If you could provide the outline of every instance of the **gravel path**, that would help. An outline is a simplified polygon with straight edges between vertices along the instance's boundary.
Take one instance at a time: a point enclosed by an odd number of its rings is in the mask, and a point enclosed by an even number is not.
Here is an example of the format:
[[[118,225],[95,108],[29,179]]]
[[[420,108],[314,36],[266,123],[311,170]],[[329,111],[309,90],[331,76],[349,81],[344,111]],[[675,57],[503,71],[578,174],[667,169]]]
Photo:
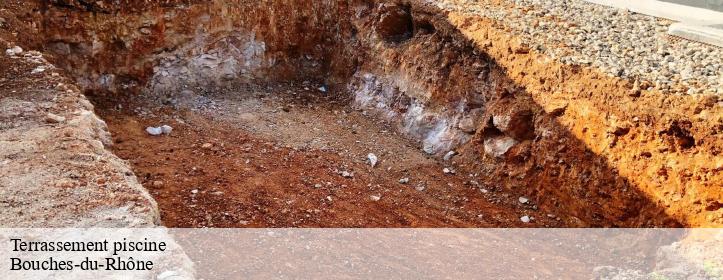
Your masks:
[[[717,47],[675,38],[666,34],[671,21],[580,1],[538,0],[491,1],[483,0],[448,0],[430,1],[442,9],[474,14],[497,20],[516,34],[521,36],[531,47],[567,64],[588,65],[596,67],[612,76],[638,81],[642,87],[647,83],[665,93],[680,94],[693,94],[708,93],[723,95],[723,49]]]

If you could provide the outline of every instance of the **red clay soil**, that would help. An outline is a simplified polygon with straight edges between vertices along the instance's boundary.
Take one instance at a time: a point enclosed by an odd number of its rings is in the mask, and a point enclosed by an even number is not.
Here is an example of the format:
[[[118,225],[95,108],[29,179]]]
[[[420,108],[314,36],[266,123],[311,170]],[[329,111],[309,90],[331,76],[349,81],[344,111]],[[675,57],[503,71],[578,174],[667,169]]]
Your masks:
[[[240,129],[209,116],[187,110],[177,111],[168,108],[153,112],[154,117],[144,117],[121,110],[98,109],[99,114],[106,120],[115,142],[113,150],[120,158],[129,160],[139,180],[157,201],[160,208],[163,224],[170,227],[492,227],[559,226],[563,223],[536,211],[532,203],[520,204],[517,196],[498,192],[491,188],[489,193],[482,193],[460,168],[455,175],[444,175],[441,163],[421,164],[414,169],[388,171],[379,167],[373,168],[366,162],[355,161],[330,151],[289,148],[276,142],[255,137]],[[165,122],[175,128],[170,135],[154,137],[146,134],[145,127]],[[526,224],[519,220],[524,215],[534,216],[533,221]],[[399,178],[410,177],[409,184],[400,184]],[[341,176],[343,170],[354,174],[352,178]],[[420,191],[415,188],[423,181],[425,189]],[[122,108],[137,108],[127,103]],[[373,196],[381,197],[375,202]],[[319,124],[322,128],[330,124]]]

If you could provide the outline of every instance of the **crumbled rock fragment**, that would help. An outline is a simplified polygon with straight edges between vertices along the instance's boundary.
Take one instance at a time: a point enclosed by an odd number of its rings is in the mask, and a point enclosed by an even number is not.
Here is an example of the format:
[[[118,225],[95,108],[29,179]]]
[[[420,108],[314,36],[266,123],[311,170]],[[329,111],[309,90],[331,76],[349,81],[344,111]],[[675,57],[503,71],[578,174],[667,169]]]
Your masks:
[[[371,166],[374,167],[375,167],[378,162],[378,158],[375,154],[371,153],[370,152],[367,156],[368,159]]]
[[[23,50],[21,47],[17,46],[13,47],[6,50],[6,55],[11,56],[16,56],[22,54]]]
[[[452,159],[456,154],[456,152],[454,151],[450,151],[448,152],[447,152],[443,158],[444,161],[448,161]]]
[[[491,156],[496,157],[501,157],[511,148],[518,143],[515,139],[505,136],[496,137],[485,139],[483,144],[485,153]]]
[[[457,126],[461,130],[466,133],[474,133],[476,130],[475,120],[469,117],[465,117],[460,120]]]
[[[52,113],[48,113],[45,118],[46,122],[51,123],[60,123],[65,121],[65,117],[60,116]]]
[[[523,196],[521,197],[519,197],[518,200],[521,204],[525,204],[529,202],[529,199]]]
[[[399,181],[399,183],[404,184],[405,184],[409,183],[410,179],[406,177],[405,178],[401,178]]]
[[[164,125],[160,127],[162,131],[163,134],[167,134],[167,135],[171,133],[173,129],[171,126],[167,125]]]
[[[373,201],[379,201],[381,198],[381,196],[375,195],[371,195],[370,198]]]
[[[162,134],[162,129],[159,127],[148,127],[145,129],[148,134],[153,136],[157,136]]]
[[[31,74],[37,74],[42,73],[47,70],[46,69],[44,66],[39,66],[37,67],[31,71]]]
[[[528,223],[532,220],[531,219],[529,216],[525,215],[526,216],[523,216],[519,219],[524,223]]]

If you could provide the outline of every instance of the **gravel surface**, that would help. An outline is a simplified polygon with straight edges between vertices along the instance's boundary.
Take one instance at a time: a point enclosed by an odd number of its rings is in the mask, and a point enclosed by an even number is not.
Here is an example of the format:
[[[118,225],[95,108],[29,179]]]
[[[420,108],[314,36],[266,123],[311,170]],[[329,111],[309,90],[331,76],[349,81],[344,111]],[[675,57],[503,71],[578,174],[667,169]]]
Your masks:
[[[723,49],[716,47],[672,37],[666,33],[671,21],[613,8],[588,3],[583,1],[533,0],[498,1],[474,0],[443,0],[441,1],[429,1],[442,9],[474,14],[497,20],[516,34],[521,36],[531,47],[567,64],[588,65],[596,67],[612,76],[638,81],[641,86],[650,85],[666,93],[681,94],[711,93],[723,96]]]

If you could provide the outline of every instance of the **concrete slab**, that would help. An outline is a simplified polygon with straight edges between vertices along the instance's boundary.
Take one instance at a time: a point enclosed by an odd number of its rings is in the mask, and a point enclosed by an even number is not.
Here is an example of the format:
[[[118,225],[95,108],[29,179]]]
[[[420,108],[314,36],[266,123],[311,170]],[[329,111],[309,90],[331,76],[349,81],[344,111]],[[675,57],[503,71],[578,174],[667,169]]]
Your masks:
[[[652,16],[663,18],[694,25],[706,25],[723,24],[723,13],[717,11],[690,6],[654,0],[639,0],[635,1],[625,0],[584,0],[587,2],[613,7],[627,9],[631,11]]]
[[[723,48],[723,13],[715,10],[673,3],[654,0],[640,0],[636,1],[622,0],[585,0],[586,2],[623,9],[627,9],[634,12],[661,18],[669,19],[678,22],[669,27],[668,34],[690,40],[705,43]]]
[[[717,46],[723,48],[723,25],[700,26],[683,23],[676,23],[669,26],[668,34],[690,40]]]

